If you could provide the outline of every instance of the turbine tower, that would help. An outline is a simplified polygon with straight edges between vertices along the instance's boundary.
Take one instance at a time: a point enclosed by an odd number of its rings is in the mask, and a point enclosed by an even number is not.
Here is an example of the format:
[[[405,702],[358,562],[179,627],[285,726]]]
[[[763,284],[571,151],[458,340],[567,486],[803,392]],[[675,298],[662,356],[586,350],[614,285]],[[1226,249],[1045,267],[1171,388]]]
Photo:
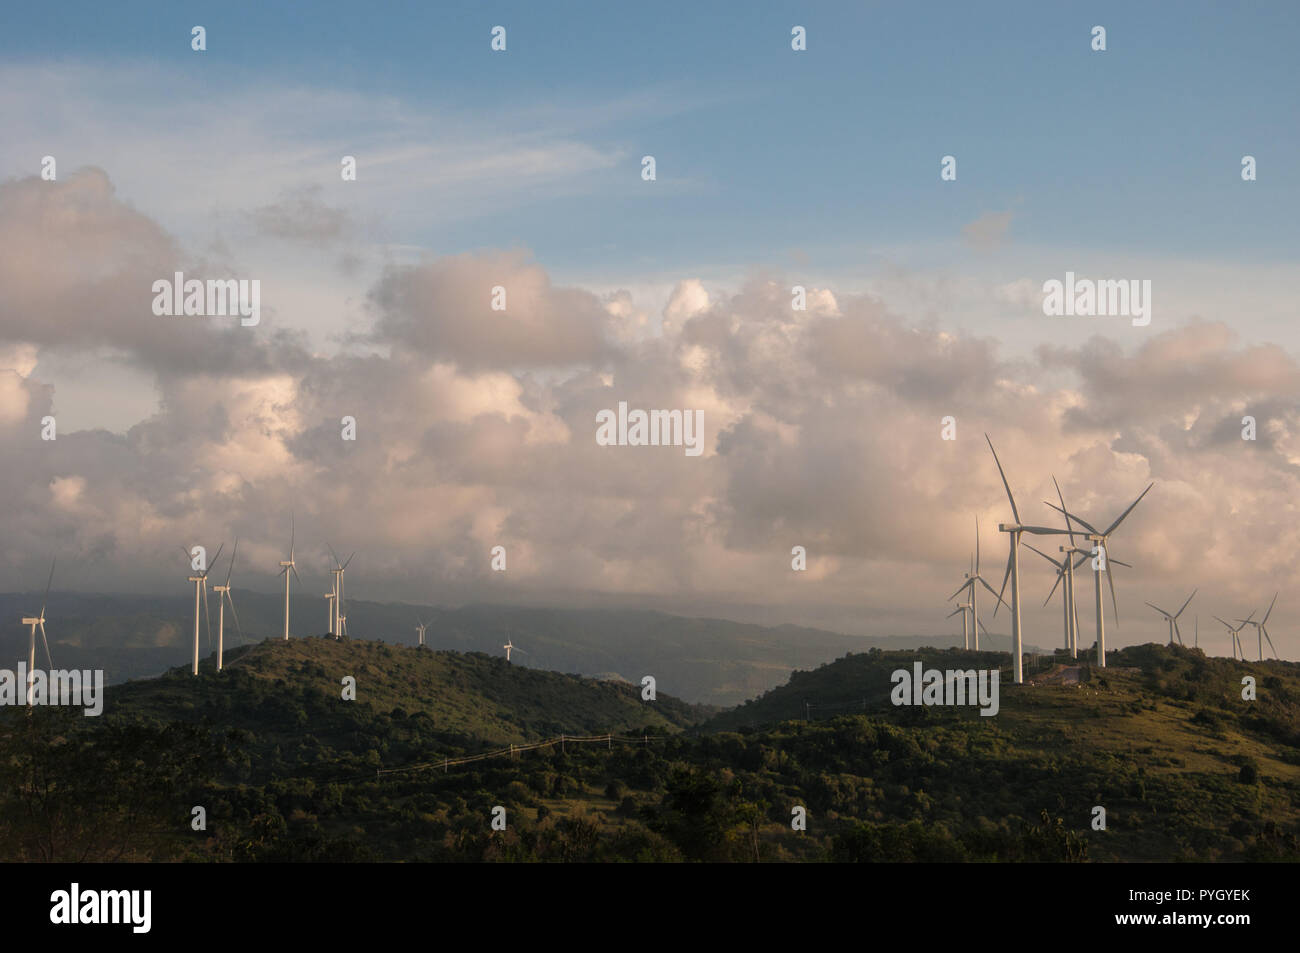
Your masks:
[[[335,610],[334,601],[336,598],[336,592],[332,591],[324,594],[324,597],[327,601],[328,612],[327,629],[328,634],[333,635],[335,622],[334,615]]]
[[[200,570],[194,570],[197,574],[188,577],[188,581],[194,583],[195,587],[194,633],[192,670],[192,675],[197,676],[199,663],[199,634],[200,612],[200,599],[202,599],[205,617],[207,613],[207,579],[211,564],[205,560],[204,568]],[[215,563],[219,558],[224,545],[222,544],[211,562]],[[193,554],[191,550],[185,550],[193,568]],[[210,620],[208,620],[208,630],[210,639]]]
[[[970,641],[969,626],[967,616],[967,612],[973,607],[968,603],[960,603],[957,608],[945,618],[949,618],[961,612],[963,627],[963,639],[964,649],[970,650]]]
[[[998,595],[1000,604],[1009,578],[1012,584],[1012,600],[1010,606],[1012,614],[1012,647],[1014,684],[1023,684],[1022,636],[1019,591],[1019,567],[1018,552],[1021,535],[1026,532],[1035,535],[1067,535],[1067,530],[1023,524],[1004,472],[990,439],[984,434],[994,458],[1011,506],[1015,522],[1010,524],[999,524],[999,531],[1009,533],[1009,555],[1001,591]]]
[[[288,560],[278,562],[281,569],[280,575],[285,577],[284,626],[284,633],[283,637],[285,641],[289,640],[290,600],[290,572],[301,584],[301,580],[296,571],[296,564],[294,558],[294,543],[296,532],[292,515],[291,516],[291,541]]]
[[[1176,621],[1198,591],[1194,589],[1193,593],[1189,596],[1177,613],[1172,614],[1149,602],[1145,603],[1163,616],[1169,626],[1169,644],[1173,646],[1176,634],[1178,644],[1186,647]]]
[[[975,522],[976,528],[976,544],[971,573],[965,574],[966,582],[950,597],[949,601],[961,595],[964,591],[969,590],[969,603],[972,619],[974,649],[979,651],[979,630],[983,627],[978,617],[978,611],[977,584],[982,585],[1001,602],[1000,596],[980,574],[980,543],[979,538],[978,515]],[[987,635],[988,630],[983,628]]]
[[[240,629],[233,599],[230,582],[234,563],[237,553],[238,539],[236,538],[226,579],[224,585],[215,585],[212,590],[219,595],[219,622],[217,652],[217,672],[223,671],[224,616],[224,608],[227,601],[229,601],[237,631],[240,635],[242,642],[242,633]]]
[[[34,678],[36,649],[35,632],[39,626],[49,668],[53,668],[49,650],[45,627],[45,610],[56,561],[52,560],[51,568],[48,579],[39,614],[33,617],[21,617],[21,624],[30,626],[29,655],[26,702],[28,706],[28,713],[30,716],[34,695]]]
[[[502,647],[505,648],[507,661],[509,663],[512,650],[527,654],[523,649],[512,646],[512,641],[508,639],[508,642]]]
[[[1151,483],[1104,532],[1099,531],[1091,524],[1061,507],[1050,506],[1081,525],[1088,533],[1087,538],[1095,544],[1093,554],[1086,554],[1074,565],[1079,566],[1091,555],[1095,581],[1095,604],[1097,623],[1097,667],[1105,668],[1104,615],[1101,582],[1101,573],[1105,572],[1111,594],[1116,623],[1118,627],[1118,612],[1110,566],[1111,560],[1106,549],[1110,537],[1155,483]]]
[[[423,623],[422,620],[417,619],[417,623],[416,630],[418,634],[418,647],[424,647],[425,643],[425,631],[427,628],[427,624]]]
[[[1262,650],[1263,641],[1267,639],[1276,659],[1277,654],[1266,629],[1266,623],[1279,593],[1276,593],[1263,619],[1258,622],[1248,620],[1237,620],[1244,626],[1248,624],[1254,626],[1257,631],[1259,661],[1263,661]],[[1241,656],[1244,661],[1244,648]]]

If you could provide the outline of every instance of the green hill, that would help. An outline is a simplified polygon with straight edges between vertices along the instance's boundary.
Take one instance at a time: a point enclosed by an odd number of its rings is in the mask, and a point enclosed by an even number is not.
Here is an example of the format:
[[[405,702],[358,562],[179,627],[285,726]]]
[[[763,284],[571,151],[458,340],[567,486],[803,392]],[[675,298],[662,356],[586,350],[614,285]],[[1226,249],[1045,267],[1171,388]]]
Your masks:
[[[727,713],[699,709],[663,696],[644,703],[636,686],[508,666],[502,658],[357,642],[297,638],[231,652],[228,671],[192,678],[186,669],[112,689],[102,718],[84,718],[63,709],[0,710],[0,859],[162,859],[246,861],[398,860],[1031,861],[1300,861],[1300,664],[1207,659],[1199,650],[1149,645],[1113,652],[1104,671],[1058,658],[1029,666],[1026,685],[1015,687],[1002,669],[997,715],[983,718],[975,707],[894,707],[889,698],[892,672],[920,660],[927,669],[994,668],[1007,656],[950,649],[862,653],[792,676],[789,683]],[[600,742],[499,749],[561,734],[607,735]],[[496,807],[506,808],[509,828],[494,831],[487,820]],[[357,678],[357,701],[340,699],[341,679]],[[207,828],[190,827],[192,805],[206,809]],[[1242,678],[1256,682],[1257,699],[1242,700]],[[806,832],[790,827],[799,808],[806,812]],[[1106,829],[1094,828],[1097,807],[1106,810]]]
[[[158,678],[134,681],[109,689],[105,713],[191,721],[207,718],[215,723],[295,742],[308,732],[319,742],[346,738],[364,723],[373,728],[374,720],[420,720],[430,733],[461,743],[517,744],[556,735],[645,729],[654,733],[679,730],[705,718],[713,709],[691,705],[659,692],[654,702],[642,701],[640,686],[525,668],[485,654],[434,651],[370,641],[299,638],[287,641],[271,639],[225,653],[224,671],[215,672],[215,656],[202,660],[198,680],[187,667],[173,669]],[[355,700],[343,700],[343,678],[355,678]]]

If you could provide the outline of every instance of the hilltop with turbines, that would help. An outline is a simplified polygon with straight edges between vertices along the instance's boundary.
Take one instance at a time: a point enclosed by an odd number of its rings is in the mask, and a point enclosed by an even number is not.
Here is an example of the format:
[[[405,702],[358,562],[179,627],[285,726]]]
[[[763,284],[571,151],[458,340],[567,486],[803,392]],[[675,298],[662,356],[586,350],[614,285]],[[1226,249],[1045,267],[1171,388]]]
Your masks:
[[[81,664],[128,651],[119,634],[157,668],[109,689],[104,718],[76,719],[66,709],[32,706],[30,674],[25,715],[0,710],[0,772],[8,779],[0,824],[5,859],[274,860],[1298,860],[1300,852],[1300,665],[1263,657],[1277,594],[1260,618],[1217,619],[1229,636],[1231,658],[1207,656],[1193,623],[1193,647],[1186,646],[1180,624],[1196,589],[1173,611],[1146,601],[1167,625],[1168,643],[1106,650],[1102,575],[1118,617],[1110,540],[1155,484],[1150,484],[1103,529],[1069,508],[1055,479],[1057,526],[1025,523],[1001,461],[986,435],[1011,512],[1005,573],[999,590],[983,576],[979,518],[968,571],[957,592],[962,647],[933,647],[931,639],[867,639],[790,626],[766,627],[631,611],[469,607],[453,610],[359,602],[353,627],[400,644],[348,635],[344,577],[356,553],[341,560],[332,547],[324,632],[301,622],[303,606],[294,519],[280,569],[284,597],[241,591],[245,622],[272,638],[246,639],[234,593],[239,539],[224,567],[213,640],[207,584],[225,549],[188,548],[194,612],[182,623],[190,665],[174,665],[182,625],[155,601],[115,602],[116,629],[102,614],[74,615],[58,652]],[[1061,537],[1056,556],[1025,542],[1055,575],[1044,605],[1061,589],[1061,646],[1047,651],[1024,644],[1020,552],[1023,536]],[[909,707],[893,690],[899,675],[928,667],[939,681],[983,673],[993,695],[974,707]],[[1081,644],[1074,571],[1092,563],[1096,639],[1091,653]],[[52,564],[39,613],[19,615],[28,632],[28,672],[35,671],[37,630],[52,668],[46,613],[55,572]],[[1006,652],[979,614],[981,592],[1011,617]],[[213,824],[195,837],[173,815],[178,803],[205,805]],[[506,832],[484,827],[489,807],[516,818]],[[1241,632],[1255,628],[1257,659],[1248,662]],[[38,773],[52,784],[41,797],[27,780]],[[238,644],[227,646],[226,609]]]

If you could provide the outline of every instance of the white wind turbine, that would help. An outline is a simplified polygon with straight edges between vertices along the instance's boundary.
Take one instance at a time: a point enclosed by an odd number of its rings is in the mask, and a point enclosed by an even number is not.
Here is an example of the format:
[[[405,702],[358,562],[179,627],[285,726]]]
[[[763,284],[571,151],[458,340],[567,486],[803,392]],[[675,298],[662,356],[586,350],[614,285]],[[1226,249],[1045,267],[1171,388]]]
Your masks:
[[[417,619],[417,623],[416,630],[418,634],[418,647],[424,647],[425,643],[425,632],[427,628],[427,624],[423,623],[421,619]]]
[[[1007,494],[1016,523],[999,525],[999,531],[1008,533],[1010,542],[1008,562],[1002,585],[1003,593],[1009,577],[1012,584],[1012,599],[1010,607],[1012,612],[1012,647],[1014,684],[1023,684],[1022,636],[1019,591],[1019,566],[1018,553],[1021,535],[1026,532],[1035,535],[1067,535],[1068,530],[1026,525],[1021,522],[1017,507],[1004,472],[990,439],[985,434]],[[999,605],[1003,603],[999,591]]]
[[[1198,591],[1194,589],[1178,612],[1171,614],[1148,601],[1146,604],[1162,615],[1168,624],[1169,632],[1169,644],[1173,646],[1176,634],[1179,645],[1185,645],[1176,621]]]
[[[21,624],[30,626],[29,655],[26,699],[30,716],[34,695],[34,679],[36,648],[35,633],[39,626],[42,640],[46,653],[48,666],[52,670],[52,660],[49,650],[45,627],[45,610],[56,561],[52,560],[51,568],[48,579],[39,614],[33,617],[22,617]]]
[[[1074,566],[1081,566],[1091,555],[1094,573],[1095,589],[1095,604],[1097,624],[1097,666],[1105,668],[1104,615],[1100,575],[1105,572],[1112,597],[1112,602],[1116,623],[1118,627],[1118,613],[1110,564],[1117,561],[1110,558],[1107,548],[1109,538],[1155,484],[1151,483],[1104,532],[1098,530],[1091,524],[1074,514],[1052,504],[1046,504],[1081,525],[1088,533],[1087,538],[1095,544],[1093,552],[1084,554]]]
[[[1267,639],[1275,658],[1277,658],[1277,654],[1266,629],[1266,622],[1276,602],[1278,593],[1276,593],[1263,619],[1258,622],[1248,620],[1238,620],[1242,626],[1251,625],[1255,627],[1257,631],[1259,661],[1263,661],[1262,650],[1263,641]],[[1244,648],[1241,656],[1244,661]]]
[[[336,599],[336,593],[332,591],[324,594],[324,597],[327,601],[328,612],[327,629],[327,633],[332,635],[335,624],[334,612],[335,612],[334,600]]]
[[[294,543],[296,532],[292,515],[291,516],[291,541],[288,560],[278,562],[281,569],[280,575],[284,575],[285,581],[284,624],[283,637],[285,641],[289,640],[290,610],[290,572],[301,584],[301,580],[296,571],[296,564],[294,558]]]
[[[199,673],[199,641],[200,599],[202,599],[205,618],[207,614],[207,579],[211,564],[216,562],[219,558],[224,545],[222,544],[210,563],[205,559],[203,570],[193,570],[193,564],[194,556],[192,550],[184,550],[190,559],[191,571],[198,573],[188,577],[188,581],[195,584],[194,638],[193,649],[192,674],[196,677]],[[207,623],[210,641],[210,618]]]
[[[963,627],[963,639],[964,649],[970,650],[970,639],[968,618],[966,613],[972,609],[971,603],[960,603],[956,609],[945,618],[949,618],[961,612]]]
[[[505,649],[507,661],[509,663],[512,650],[522,652],[520,653],[527,654],[525,650],[513,646],[511,640],[510,640],[502,647]]]
[[[1253,610],[1247,620],[1243,620],[1239,625],[1234,627],[1231,623],[1215,615],[1212,617],[1224,625],[1230,637],[1231,643],[1231,649],[1234,659],[1239,658],[1239,651],[1241,652],[1240,657],[1244,662],[1244,651],[1240,651],[1240,644],[1239,633],[1244,626],[1253,618],[1254,612]]]
[[[217,652],[217,671],[223,671],[224,633],[224,607],[228,600],[236,627],[242,642],[242,633],[240,629],[233,599],[230,582],[234,563],[237,554],[238,538],[236,538],[226,579],[224,585],[215,585],[212,590],[219,595],[219,622]]]
[[[971,612],[974,649],[979,650],[979,631],[982,627],[987,635],[988,631],[978,619],[978,592],[977,585],[982,585],[1001,603],[1001,597],[980,574],[980,549],[978,515],[975,521],[976,533],[976,545],[972,567],[972,571],[964,575],[966,580],[958,590],[950,597],[949,602],[968,590],[969,606]]]
[[[330,630],[338,641],[345,633],[344,629],[346,617],[343,613],[344,600],[343,596],[344,588],[344,574],[356,552],[351,553],[347,560],[340,562],[332,547],[327,545],[336,566],[330,570],[334,578],[333,589],[333,607],[334,615]]]

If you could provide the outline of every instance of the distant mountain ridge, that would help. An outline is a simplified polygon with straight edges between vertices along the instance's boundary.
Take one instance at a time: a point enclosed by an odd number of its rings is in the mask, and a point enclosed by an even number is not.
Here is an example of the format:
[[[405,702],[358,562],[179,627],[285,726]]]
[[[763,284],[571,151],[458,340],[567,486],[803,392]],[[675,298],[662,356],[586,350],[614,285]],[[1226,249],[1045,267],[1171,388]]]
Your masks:
[[[425,640],[431,648],[498,655],[508,639],[522,651],[512,657],[519,666],[603,677],[617,677],[638,685],[646,674],[655,677],[658,690],[694,703],[733,706],[784,683],[794,670],[814,668],[851,652],[955,646],[960,637],[864,637],[793,625],[768,626],[707,618],[692,618],[651,610],[617,609],[565,609],[472,605],[453,609],[351,599],[346,606],[350,636],[413,646],[417,615],[429,624]],[[47,624],[55,666],[104,669],[109,684],[158,673],[187,662],[192,654],[192,592],[171,597],[54,592],[50,594]],[[234,593],[244,644],[281,635],[283,596],[238,589]],[[292,595],[291,624],[293,637],[324,635],[327,613],[323,598]],[[16,628],[2,643],[0,663],[10,665],[26,655],[27,635]],[[33,610],[31,594],[0,594],[0,617],[18,617]],[[210,642],[206,628],[200,635],[200,655],[205,658],[215,650],[217,613],[212,599]],[[225,645],[228,651],[242,643],[231,614],[226,612]],[[1009,638],[995,635],[982,640],[993,651],[1008,651]]]

